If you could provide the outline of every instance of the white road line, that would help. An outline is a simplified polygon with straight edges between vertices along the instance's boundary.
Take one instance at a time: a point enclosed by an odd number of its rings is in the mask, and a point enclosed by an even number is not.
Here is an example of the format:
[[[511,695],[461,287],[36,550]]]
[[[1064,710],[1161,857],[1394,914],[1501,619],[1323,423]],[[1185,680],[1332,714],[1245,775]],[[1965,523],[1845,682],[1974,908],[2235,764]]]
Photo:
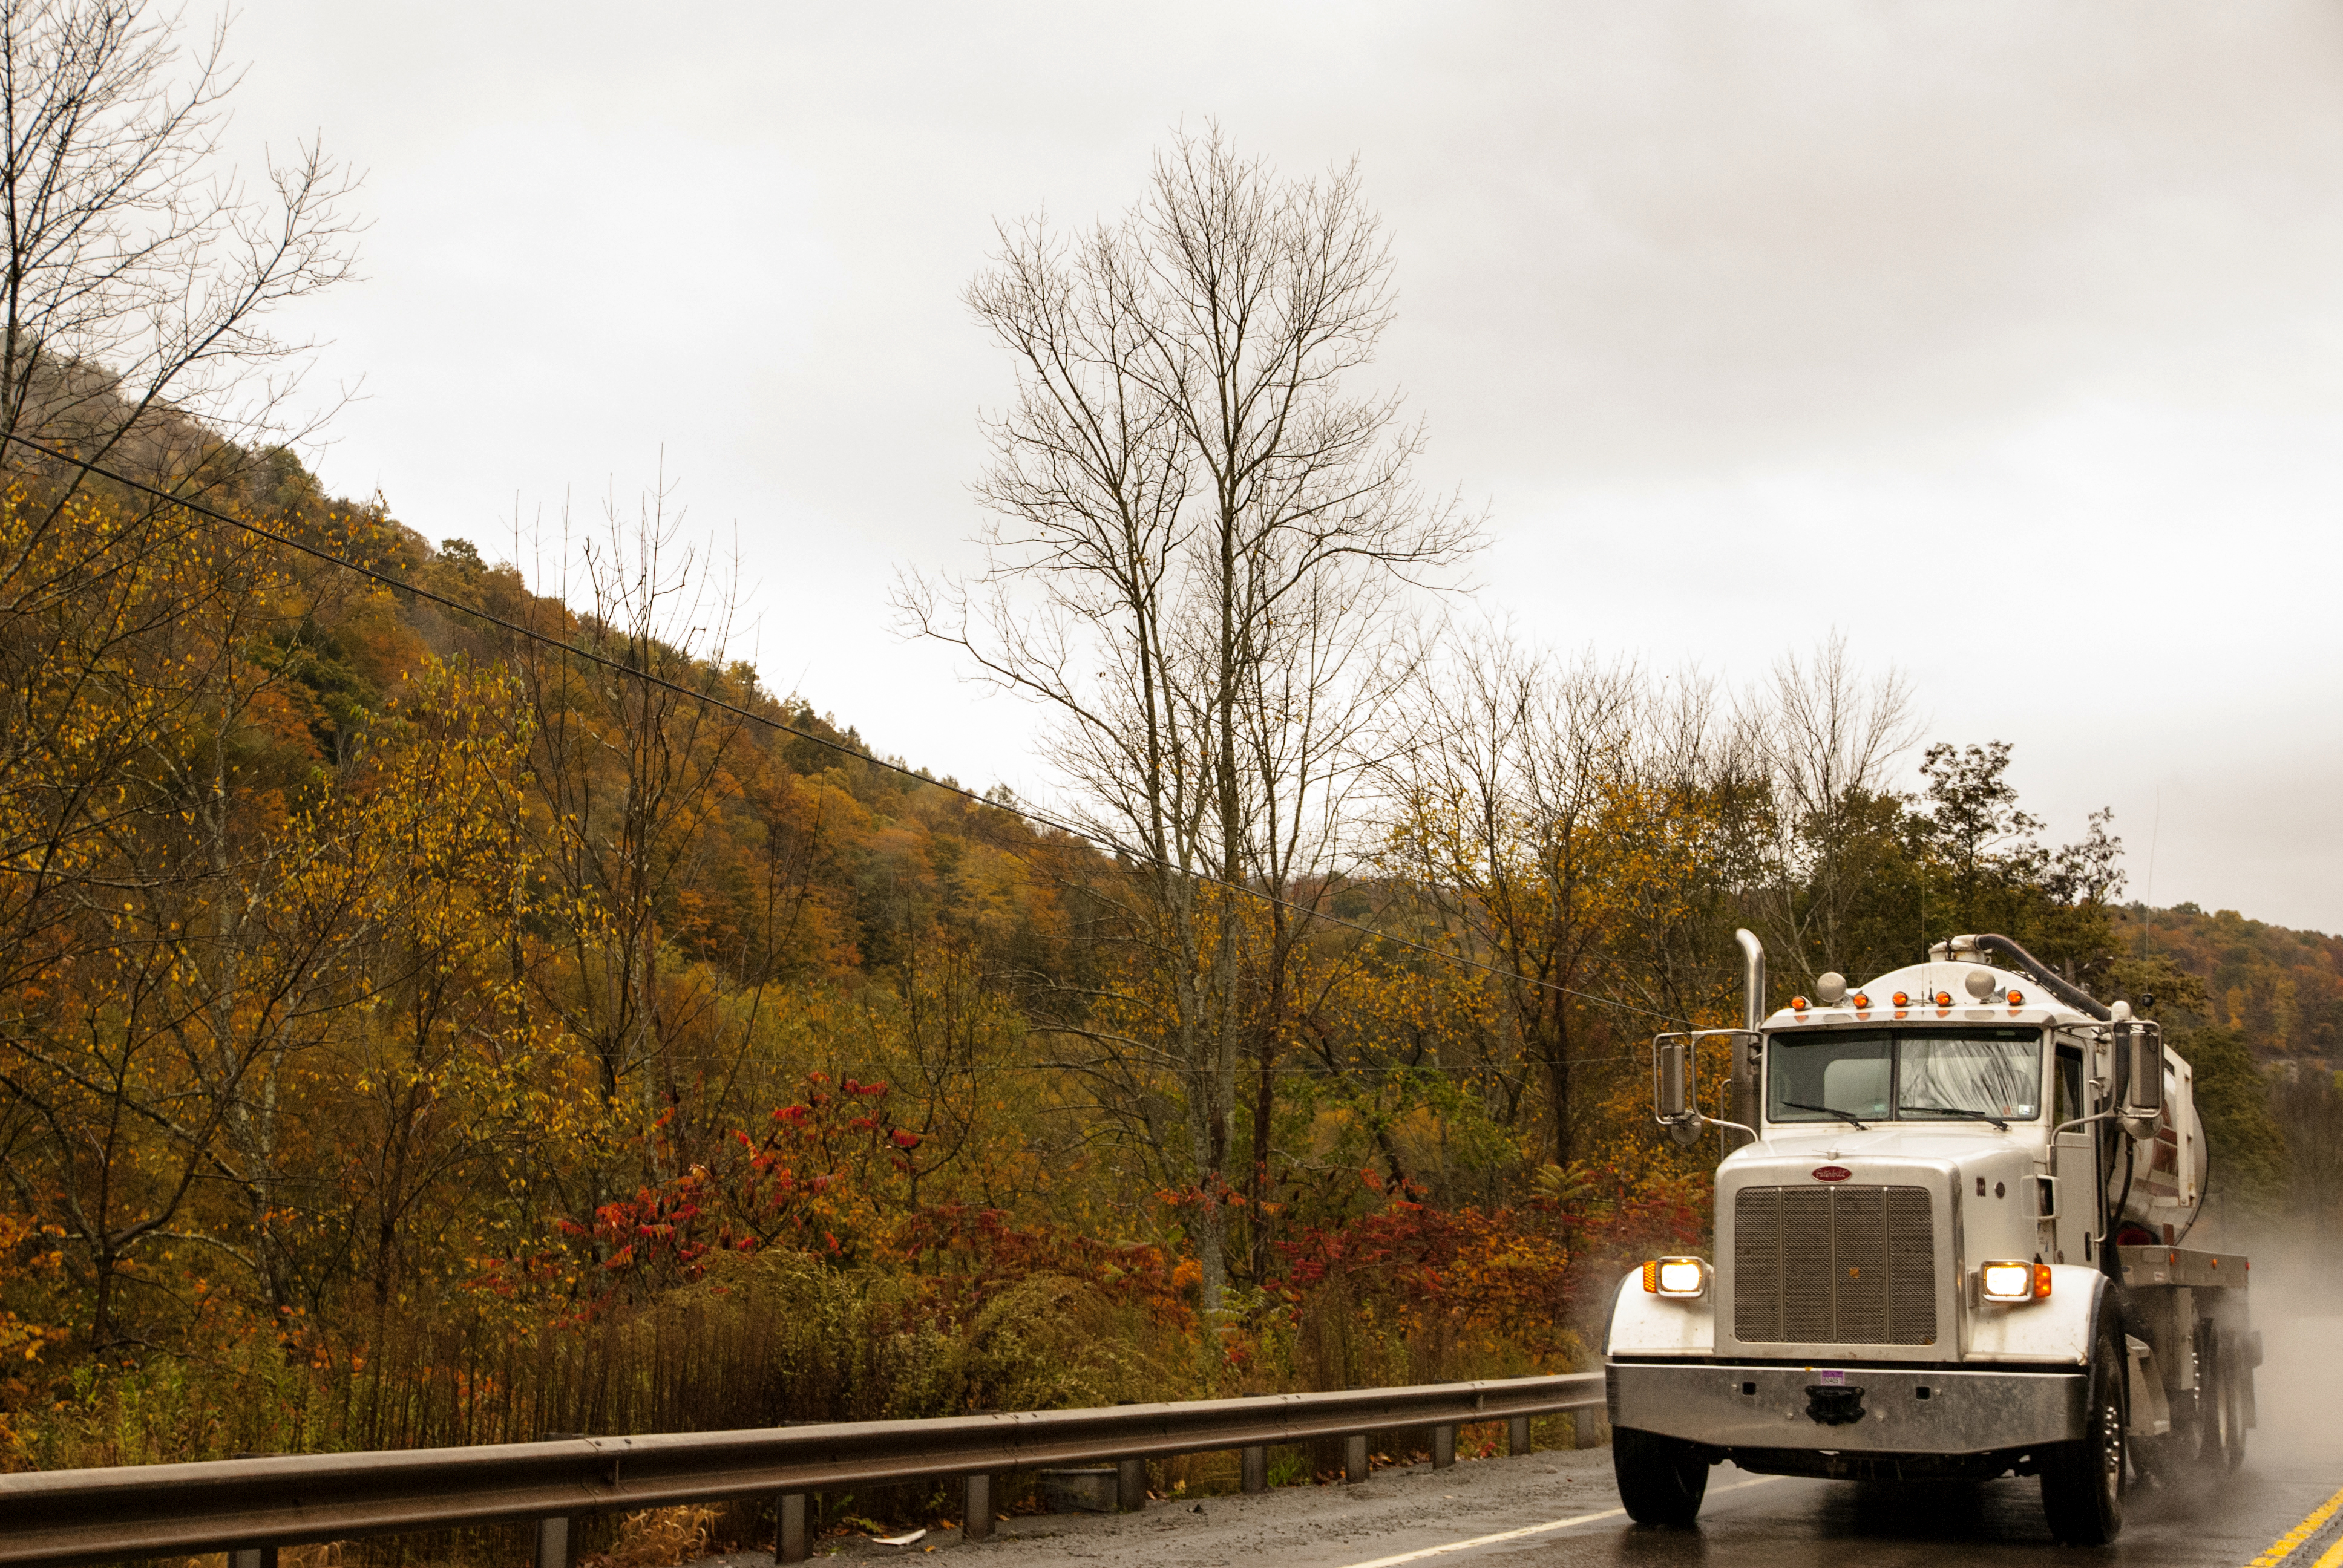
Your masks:
[[[1480,1547],[1540,1535],[1608,1518],[1625,1516],[1624,1508],[1615,1508],[1463,1540],[1346,1565],[1346,1568],[1393,1568],[1397,1565]],[[1775,1481],[1778,1477],[1760,1477],[1710,1490],[1711,1496]]]

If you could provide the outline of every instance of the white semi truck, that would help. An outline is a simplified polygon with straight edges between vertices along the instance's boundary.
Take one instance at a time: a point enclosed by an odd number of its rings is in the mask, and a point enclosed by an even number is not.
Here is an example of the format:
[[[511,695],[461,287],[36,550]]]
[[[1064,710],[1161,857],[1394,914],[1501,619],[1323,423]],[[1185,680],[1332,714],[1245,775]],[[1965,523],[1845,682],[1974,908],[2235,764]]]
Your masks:
[[[1875,1480],[2036,1475],[2052,1531],[2069,1543],[2104,1544],[2120,1531],[2127,1470],[2238,1465],[2255,1417],[2253,1374],[2261,1349],[2248,1316],[2248,1260],[2181,1245],[2202,1204],[2208,1165],[2188,1067],[2127,1003],[2102,1004],[2002,935],[1961,936],[1930,949],[1927,960],[1852,988],[1836,973],[1766,1017],[1763,947],[1745,930],[1745,1027],[1659,1037],[1653,1049],[1659,1121],[1687,1143],[1713,1125],[1734,1136],[1715,1175],[1715,1258],[1654,1258],[1621,1282],[1609,1323],[1605,1372],[1618,1483],[1628,1513],[1645,1525],[1687,1526],[1698,1513],[1711,1464],[1785,1475]],[[1697,1110],[1698,1047],[1720,1037],[1730,1048],[1732,1121]]]

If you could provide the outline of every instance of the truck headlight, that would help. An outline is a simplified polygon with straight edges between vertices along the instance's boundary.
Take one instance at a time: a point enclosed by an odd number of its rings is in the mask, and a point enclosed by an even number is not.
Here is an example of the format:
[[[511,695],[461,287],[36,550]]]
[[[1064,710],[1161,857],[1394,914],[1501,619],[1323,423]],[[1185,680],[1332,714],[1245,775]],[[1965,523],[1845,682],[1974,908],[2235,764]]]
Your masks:
[[[1645,1291],[1666,1297],[1683,1299],[1696,1298],[1705,1293],[1709,1283],[1711,1267],[1703,1260],[1692,1257],[1672,1257],[1648,1261],[1644,1265],[1643,1282]]]
[[[2052,1278],[2050,1265],[2021,1261],[1984,1262],[1979,1271],[1979,1293],[1985,1302],[2013,1303],[2047,1297],[2051,1292]]]

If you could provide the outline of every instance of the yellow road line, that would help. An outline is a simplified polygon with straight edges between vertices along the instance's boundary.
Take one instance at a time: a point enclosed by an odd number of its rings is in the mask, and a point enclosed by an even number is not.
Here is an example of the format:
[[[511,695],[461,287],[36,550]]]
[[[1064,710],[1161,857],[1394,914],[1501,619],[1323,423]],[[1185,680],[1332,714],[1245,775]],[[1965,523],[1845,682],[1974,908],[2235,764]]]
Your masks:
[[[2246,1568],[2272,1568],[2291,1554],[2306,1541],[2319,1532],[2343,1505],[2343,1491],[2338,1491],[2246,1565]],[[2339,1541],[2313,1564],[2311,1568],[2337,1568],[2343,1563],[2343,1541]]]

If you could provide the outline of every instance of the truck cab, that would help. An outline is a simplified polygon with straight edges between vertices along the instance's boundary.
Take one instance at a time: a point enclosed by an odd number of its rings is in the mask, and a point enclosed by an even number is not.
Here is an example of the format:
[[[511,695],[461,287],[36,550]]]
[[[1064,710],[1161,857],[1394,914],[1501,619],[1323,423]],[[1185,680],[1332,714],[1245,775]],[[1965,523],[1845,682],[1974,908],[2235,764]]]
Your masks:
[[[1702,1036],[1665,1035],[1654,1044],[1660,1120],[1679,1139],[1715,1127],[1729,1141],[1716,1175],[1715,1256],[1651,1260],[1619,1283],[1606,1342],[1606,1379],[1622,1495],[1640,1523],[1682,1525],[1696,1515],[1708,1466],[1728,1458],[1752,1472],[1856,1479],[2039,1475],[2051,1523],[2063,1540],[2096,1544],[2119,1531],[2127,1464],[2242,1456],[2258,1345],[2246,1325],[2246,1260],[2179,1247],[2201,1203],[2207,1166],[2188,1067],[2123,1002],[2101,1005],[2001,936],[1958,938],[1860,988],[1825,974],[1811,996],[1765,1015],[1762,951],[1745,931],[1751,999],[1741,1030],[1705,1031],[1730,1053],[1734,1121],[1700,1115],[1694,1075]]]

